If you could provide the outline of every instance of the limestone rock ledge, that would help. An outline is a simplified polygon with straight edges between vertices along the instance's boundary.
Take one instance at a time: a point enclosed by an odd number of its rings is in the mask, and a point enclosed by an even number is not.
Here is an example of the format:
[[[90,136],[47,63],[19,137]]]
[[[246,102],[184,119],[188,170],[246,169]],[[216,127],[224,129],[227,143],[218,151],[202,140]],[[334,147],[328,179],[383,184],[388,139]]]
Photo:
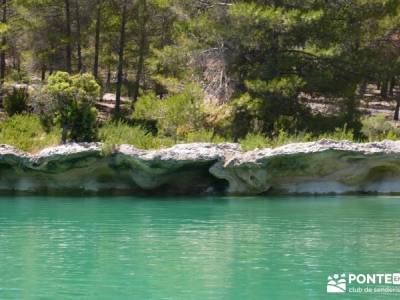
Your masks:
[[[256,195],[269,193],[276,194],[335,194],[360,193],[400,194],[400,141],[387,141],[376,143],[357,144],[346,141],[337,142],[328,140],[323,140],[316,142],[291,144],[278,148],[242,152],[238,144],[181,144],[168,149],[154,150],[140,150],[128,145],[117,146],[105,151],[100,143],[70,144],[46,149],[34,155],[22,152],[10,146],[0,144],[0,193],[70,194],[77,193],[146,195],[151,194],[167,195],[186,194],[204,195],[213,194]]]

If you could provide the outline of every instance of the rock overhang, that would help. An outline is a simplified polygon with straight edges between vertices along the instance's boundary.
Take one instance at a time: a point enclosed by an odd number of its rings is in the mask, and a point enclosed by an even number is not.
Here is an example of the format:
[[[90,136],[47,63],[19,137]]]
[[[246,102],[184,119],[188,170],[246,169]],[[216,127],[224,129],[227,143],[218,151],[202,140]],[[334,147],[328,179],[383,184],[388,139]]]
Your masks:
[[[267,193],[304,194],[326,194],[367,193],[400,194],[400,141],[388,141],[369,143],[355,143],[344,141],[320,140],[322,141],[290,144],[273,149],[269,148],[243,152],[239,144],[211,144],[207,143],[181,144],[169,148],[157,150],[143,150],[127,145],[114,146],[109,151],[100,143],[67,144],[45,149],[36,154],[29,154],[7,145],[0,145],[0,192],[23,192],[64,191],[74,190],[84,192],[102,193],[106,191],[134,193],[179,194],[211,194],[215,193],[245,195],[255,195]]]

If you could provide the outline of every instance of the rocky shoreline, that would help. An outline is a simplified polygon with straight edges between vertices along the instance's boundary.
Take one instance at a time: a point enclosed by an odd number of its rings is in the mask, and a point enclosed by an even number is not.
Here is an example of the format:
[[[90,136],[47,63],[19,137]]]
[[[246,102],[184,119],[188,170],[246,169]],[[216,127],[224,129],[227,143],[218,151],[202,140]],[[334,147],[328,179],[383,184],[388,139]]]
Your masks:
[[[290,144],[274,149],[264,149],[242,152],[238,144],[181,144],[168,149],[154,150],[140,150],[128,145],[116,146],[108,150],[100,143],[70,144],[45,149],[35,155],[22,152],[8,145],[0,145],[0,193],[7,194],[19,193],[32,194],[95,194],[162,195],[250,195],[273,194],[346,194],[357,193],[400,194],[400,141],[388,141],[373,143],[358,144],[345,141],[322,140],[317,142]]]

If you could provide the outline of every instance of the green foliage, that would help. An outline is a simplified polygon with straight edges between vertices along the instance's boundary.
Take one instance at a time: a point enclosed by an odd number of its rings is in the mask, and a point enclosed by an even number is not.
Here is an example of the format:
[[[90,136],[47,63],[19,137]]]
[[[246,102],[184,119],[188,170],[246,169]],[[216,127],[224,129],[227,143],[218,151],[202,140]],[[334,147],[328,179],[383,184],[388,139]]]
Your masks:
[[[232,135],[234,140],[242,139],[249,133],[261,133],[271,138],[276,137],[281,131],[290,133],[292,135],[302,131],[308,131],[312,132],[312,115],[307,108],[296,101],[293,103],[293,99],[277,97],[270,101],[263,100],[261,96],[253,96],[249,93],[245,93],[230,103],[231,109],[230,121],[232,128]],[[270,95],[271,99],[275,96]]]
[[[8,116],[12,116],[18,114],[20,114],[27,111],[29,94],[25,88],[17,88],[13,87],[11,92],[7,95],[5,97],[3,101],[3,105],[6,112]]]
[[[348,130],[346,125],[342,128],[336,128],[333,132],[327,133],[325,133],[319,136],[318,139],[327,139],[339,141],[344,140],[352,141],[356,141],[355,136],[353,132]]]
[[[288,144],[295,143],[309,142],[313,140],[315,140],[310,133],[301,133],[293,135],[289,135],[286,131],[281,130],[277,136],[271,141],[272,147],[276,147]]]
[[[400,1],[390,0],[317,1],[312,0],[258,1],[229,1],[223,5],[216,0],[198,1],[170,0],[122,1],[102,1],[92,0],[71,2],[71,16],[67,17],[65,1],[55,0],[19,0],[6,2],[6,22],[0,23],[0,35],[5,38],[3,47],[6,58],[5,80],[35,82],[53,72],[46,85],[31,97],[29,105],[40,117],[48,132],[56,125],[62,127],[62,141],[95,141],[97,132],[95,102],[99,97],[99,87],[92,76],[85,74],[72,76],[56,70],[64,70],[72,64],[72,72],[80,73],[98,61],[97,79],[107,92],[113,90],[117,65],[123,76],[122,94],[131,98],[141,95],[135,103],[133,117],[135,124],[149,124],[158,136],[154,138],[143,129],[122,124],[106,125],[102,130],[115,137],[115,142],[127,140],[141,147],[156,147],[163,144],[162,140],[181,142],[239,140],[249,148],[279,145],[296,141],[306,141],[320,137],[352,140],[361,138],[359,86],[400,78],[400,63],[395,34],[400,26]],[[363,119],[362,132],[369,140],[398,137],[398,130],[379,116],[374,119]],[[337,108],[337,114],[315,113],[299,99],[318,99],[328,101]],[[10,115],[25,111],[24,95],[12,94],[3,101]],[[204,101],[203,89],[225,103],[216,108]],[[132,104],[122,101],[123,113],[117,117],[131,115]],[[126,30],[121,30],[123,2],[127,4]],[[119,133],[107,127],[127,129],[128,135],[118,138]],[[74,52],[69,62],[66,53],[69,47]],[[82,58],[72,49],[81,50]]]
[[[268,138],[261,134],[248,134],[245,138],[240,140],[239,142],[241,145],[243,150],[247,151],[256,149],[267,148],[271,147],[272,148],[279,147],[288,144],[295,143],[299,143],[310,142],[325,139],[340,141],[345,140],[356,141],[352,132],[348,131],[346,127],[340,128],[336,128],[333,132],[320,135],[314,136],[309,133],[302,133],[291,135],[284,131],[283,130],[279,131],[278,135],[273,138]]]
[[[157,98],[155,94],[153,93],[148,93],[141,96],[140,96],[135,104],[135,109],[133,115],[134,118],[138,119],[157,120],[161,114],[161,100]]]
[[[243,139],[239,140],[239,142],[241,146],[244,151],[248,151],[258,149],[267,148],[271,147],[271,142],[268,138],[261,134],[258,134],[250,133]]]
[[[131,126],[122,122],[108,122],[99,129],[99,140],[105,144],[105,150],[112,149],[114,145],[129,144],[141,149],[156,149],[170,147],[178,142],[174,139],[161,135],[155,136],[138,126]],[[222,143],[227,142],[227,140],[209,131],[201,131],[189,132],[184,137],[179,140],[179,143],[198,143],[202,142],[207,143]]]
[[[189,132],[186,137],[184,141],[186,143],[222,143],[229,142],[229,141],[222,137],[218,135],[217,135],[211,131],[203,130],[199,131]]]
[[[63,130],[62,141],[88,142],[94,140],[97,134],[96,121],[97,112],[94,106],[100,95],[100,87],[91,74],[80,74],[72,76],[64,72],[58,72],[48,78],[48,84],[40,91],[34,97],[33,105],[43,118],[43,123],[48,124],[54,123],[60,125]]]
[[[155,137],[140,127],[136,126],[130,126],[127,124],[120,122],[108,122],[99,129],[99,140],[107,145],[112,145],[129,144],[142,149],[154,149],[171,146],[175,143],[173,140],[166,138],[161,138]]]
[[[243,139],[248,133],[260,131],[262,125],[262,121],[260,117],[260,109],[263,103],[261,99],[257,98],[252,98],[247,92],[230,103],[231,111],[229,118],[229,122],[231,125],[232,131],[232,135],[235,140],[239,139]]]
[[[369,141],[377,141],[386,139],[391,140],[396,139],[400,137],[400,128],[394,127],[393,123],[389,122],[383,114],[377,114],[379,115],[369,117],[365,117],[362,121],[362,127],[361,132],[366,136]]]
[[[135,110],[133,116],[136,119],[147,119],[157,121],[158,132],[162,135],[176,139],[176,140],[190,132],[201,130],[205,121],[205,115],[202,106],[202,94],[200,89],[195,86],[188,86],[181,92],[170,96],[165,99],[160,99],[152,93],[147,94],[140,97],[135,105]]]
[[[83,102],[92,102],[97,100],[99,96],[100,92],[100,87],[95,80],[92,75],[87,73],[74,75],[72,76],[65,72],[57,72],[48,78],[48,83],[46,87],[46,91],[50,93],[58,96],[61,98],[77,99]]]
[[[0,123],[0,143],[12,145],[21,150],[32,152],[34,152],[49,146],[56,145],[59,143],[61,135],[60,130],[54,130],[50,132],[45,131],[42,126],[40,120],[37,116],[29,115],[17,115],[8,118]]]
[[[28,84],[30,81],[29,75],[27,72],[20,70],[11,70],[7,76],[7,80],[12,81],[10,82],[23,83]]]
[[[301,87],[303,87],[305,84],[304,80],[298,76],[289,76],[285,77],[275,78],[268,82],[263,81],[259,80],[251,81],[247,81],[245,82],[248,89],[254,92],[259,93],[269,93],[281,95],[285,97],[292,97],[296,95]]]

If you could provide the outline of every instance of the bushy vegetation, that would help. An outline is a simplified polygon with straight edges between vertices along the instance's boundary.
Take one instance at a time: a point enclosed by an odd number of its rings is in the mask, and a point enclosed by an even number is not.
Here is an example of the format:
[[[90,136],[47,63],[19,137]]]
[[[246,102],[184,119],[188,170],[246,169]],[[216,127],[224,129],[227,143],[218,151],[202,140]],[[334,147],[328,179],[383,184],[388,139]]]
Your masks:
[[[100,128],[99,133],[99,140],[107,145],[111,145],[129,144],[142,149],[155,149],[163,147],[168,147],[174,145],[174,140],[155,136],[138,126],[130,126],[122,122],[118,122],[110,121]]]
[[[243,150],[251,150],[265,148],[273,148],[293,143],[301,143],[315,141],[325,139],[339,141],[348,140],[346,141],[359,142],[363,140],[356,139],[351,131],[348,131],[345,126],[344,128],[336,128],[333,132],[327,133],[320,135],[313,135],[309,133],[302,133],[291,135],[281,130],[278,135],[273,138],[269,138],[261,134],[249,134],[243,139],[239,141],[241,145]]]
[[[188,133],[183,141],[183,142],[188,143],[221,143],[230,142],[232,141],[215,133],[211,131],[203,130],[202,131],[190,132]]]
[[[392,140],[397,140],[400,136],[400,128],[397,127],[391,122],[386,119],[385,115],[379,114],[375,116],[367,117],[363,118],[362,123],[362,127],[361,131],[370,142],[374,141],[385,140],[383,139]]]
[[[312,135],[308,133],[302,133],[291,135],[281,130],[278,135],[272,138],[259,133],[249,134],[244,138],[238,141],[244,151],[266,148],[273,148],[292,143],[309,142],[322,139],[337,140],[337,141],[346,140],[356,142],[372,141],[393,140],[400,138],[400,130],[391,123],[385,119],[383,115],[378,115],[364,118],[362,122],[363,126],[364,137],[360,139],[355,137],[352,132],[345,128],[338,128],[332,132],[319,135]],[[225,138],[210,131],[203,130],[190,132],[183,137],[177,139],[160,134],[154,135],[143,127],[130,125],[121,121],[109,121],[99,128],[97,140],[104,143],[106,149],[111,148],[115,145],[126,144],[132,145],[141,149],[156,149],[170,147],[177,143],[195,143],[199,142],[212,143],[217,143],[232,142],[232,139]],[[35,152],[48,146],[59,145],[61,138],[61,128],[56,126],[52,127],[50,131],[47,131],[39,117],[35,115],[16,115],[6,119],[0,123],[0,144],[9,144],[25,151]]]
[[[241,145],[243,150],[247,151],[256,149],[260,149],[267,148],[271,147],[270,139],[265,136],[261,134],[248,134],[244,139],[238,140]]]
[[[0,123],[0,144],[8,144],[25,151],[34,152],[49,146],[58,145],[60,141],[61,135],[61,130],[55,129],[50,132],[46,132],[43,128],[40,120],[38,116],[30,115],[17,115],[8,118]]]
[[[3,102],[4,109],[8,116],[12,116],[18,114],[20,114],[27,111],[28,107],[28,100],[29,96],[28,92],[26,88],[17,88],[13,87],[15,88],[10,88],[11,91],[7,92],[7,94],[4,99]]]
[[[8,116],[32,113],[39,117],[42,125],[39,132],[61,132],[60,142],[79,142],[102,141],[109,145],[127,143],[143,148],[165,147],[175,143],[200,142],[240,142],[245,149],[279,146],[286,143],[309,141],[322,138],[368,141],[399,138],[400,133],[395,124],[381,116],[363,117],[360,107],[371,84],[381,93],[372,98],[398,102],[393,119],[398,119],[400,108],[400,52],[397,46],[400,23],[400,2],[383,0],[325,1],[316,0],[260,1],[221,1],[143,0],[138,1],[64,0],[6,1],[2,11],[0,59],[0,82],[4,108]],[[306,105],[316,99],[332,105],[334,113],[317,112]],[[23,90],[13,89],[7,93],[6,88],[10,82],[14,85],[23,82],[30,83],[34,92],[28,96]],[[115,93],[115,100],[100,104],[101,93]],[[100,116],[94,107],[101,106]]]
[[[35,94],[31,104],[36,112],[40,115],[44,124],[49,127],[55,125],[59,125],[62,129],[62,142],[72,141],[77,142],[89,142],[96,139],[97,131],[96,121],[97,111],[94,106],[100,95],[100,87],[91,74],[80,74],[71,76],[65,72],[57,72],[48,78],[48,83]]]
[[[164,99],[160,99],[153,93],[146,94],[139,98],[135,105],[135,109],[132,118],[152,120],[156,121],[158,132],[162,135],[172,138],[177,141],[182,138],[186,138],[188,134],[202,130],[205,123],[205,115],[203,105],[203,95],[199,87],[190,85],[186,87],[183,91],[171,95]]]

